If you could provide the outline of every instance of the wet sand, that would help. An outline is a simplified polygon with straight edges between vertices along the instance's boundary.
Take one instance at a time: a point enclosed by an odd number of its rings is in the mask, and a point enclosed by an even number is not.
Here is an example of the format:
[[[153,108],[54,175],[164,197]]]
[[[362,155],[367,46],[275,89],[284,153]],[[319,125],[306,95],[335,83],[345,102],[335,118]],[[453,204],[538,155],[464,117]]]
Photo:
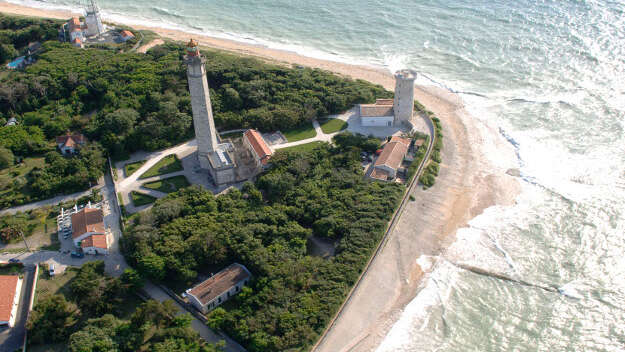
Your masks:
[[[514,177],[506,174],[506,169],[494,167],[488,161],[480,147],[484,139],[502,140],[498,133],[469,115],[464,108],[463,102],[457,95],[438,88],[417,86],[415,97],[442,120],[444,134],[441,170],[434,186],[427,190],[418,187],[413,194],[416,200],[409,203],[384,248],[374,261],[352,298],[316,350],[321,352],[354,351],[370,351],[375,350],[401,313],[403,309],[417,294],[424,274],[415,260],[422,255],[439,256],[454,240],[456,230],[462,227],[488,207],[498,204],[504,205],[512,204],[519,191],[519,185]],[[380,68],[339,63],[305,57],[292,52],[282,51],[215,38],[188,34],[180,31],[133,26],[138,29],[149,29],[168,39],[186,41],[192,36],[204,46],[257,57],[271,62],[308,66],[327,70],[356,79],[362,79],[379,84],[390,90],[394,90],[394,80],[390,72]],[[0,2],[0,12],[43,17],[70,18],[69,12],[33,9]],[[502,153],[513,153],[510,147],[501,142]]]

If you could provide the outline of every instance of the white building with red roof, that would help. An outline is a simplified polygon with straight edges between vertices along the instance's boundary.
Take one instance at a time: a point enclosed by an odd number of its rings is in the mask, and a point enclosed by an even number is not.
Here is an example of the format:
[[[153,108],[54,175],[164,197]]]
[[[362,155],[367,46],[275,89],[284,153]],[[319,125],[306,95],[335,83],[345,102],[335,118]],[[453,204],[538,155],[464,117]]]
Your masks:
[[[94,234],[84,238],[81,242],[81,248],[85,254],[101,254],[105,255],[108,254],[108,245],[107,236],[104,234]]]
[[[86,138],[81,134],[71,134],[67,134],[62,136],[56,137],[56,142],[58,147],[62,154],[67,155],[75,154],[77,150],[86,143]]]
[[[252,276],[248,269],[243,265],[237,263],[233,263],[213,276],[186,291],[187,298],[196,308],[205,314],[214,308],[220,305],[236,294],[240,292],[243,286],[247,284]]]
[[[385,144],[383,150],[376,160],[372,171],[369,177],[376,179],[386,181],[391,181],[395,179],[405,157],[410,145],[410,139],[404,138],[397,136],[392,136],[391,140]]]
[[[243,143],[245,147],[249,150],[255,162],[258,169],[261,170],[268,166],[269,160],[272,156],[272,152],[268,145],[262,136],[258,131],[253,129],[248,129],[243,135]]]
[[[130,39],[135,37],[133,33],[127,30],[122,30],[120,33],[121,39],[124,43],[125,42]]]
[[[0,326],[6,326],[13,327],[17,314],[19,304],[22,282],[18,275],[0,275]]]
[[[108,252],[108,242],[106,238],[105,228],[102,209],[96,208],[92,208],[86,207],[71,215],[72,231],[72,238],[75,246],[78,247],[89,250],[89,253],[96,254],[94,253],[107,254]]]

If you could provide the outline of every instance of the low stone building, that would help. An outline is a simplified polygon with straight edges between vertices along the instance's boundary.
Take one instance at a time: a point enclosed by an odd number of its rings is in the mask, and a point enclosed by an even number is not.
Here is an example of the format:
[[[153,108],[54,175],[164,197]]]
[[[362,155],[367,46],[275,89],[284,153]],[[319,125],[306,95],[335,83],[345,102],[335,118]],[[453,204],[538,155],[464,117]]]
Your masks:
[[[81,248],[85,254],[93,254],[93,255],[97,254],[108,255],[108,245],[107,236],[103,234],[95,234],[84,238],[81,242]]]
[[[394,120],[393,99],[377,99],[375,104],[360,104],[359,109],[362,126],[373,127],[388,127],[393,126]]]
[[[386,143],[380,155],[376,160],[372,171],[370,175],[371,178],[386,181],[391,181],[395,179],[405,157],[410,145],[410,139],[397,136],[392,136],[390,141]]]
[[[56,142],[58,147],[62,154],[67,155],[71,155],[76,153],[78,149],[86,143],[86,138],[81,134],[68,134],[67,135],[56,137]]]
[[[258,131],[253,129],[248,129],[243,135],[243,144],[250,152],[256,164],[257,170],[262,170],[268,166],[269,160],[272,156],[272,152],[268,145],[262,136]]]
[[[88,244],[94,244],[94,239],[89,240],[88,238],[94,235],[101,235],[105,236],[105,228],[102,210],[97,208],[90,208],[86,207],[81,210],[71,215],[72,231],[72,237],[75,247],[83,247],[81,242],[86,240]],[[100,239],[95,241],[100,244]]]
[[[16,275],[0,275],[0,326],[6,326],[13,327],[16,319],[20,298],[22,280]]]
[[[198,310],[205,314],[214,308],[220,305],[231,297],[240,292],[244,285],[248,283],[252,275],[244,265],[234,263],[219,272],[213,276],[192,288],[188,289],[186,293],[189,300]]]

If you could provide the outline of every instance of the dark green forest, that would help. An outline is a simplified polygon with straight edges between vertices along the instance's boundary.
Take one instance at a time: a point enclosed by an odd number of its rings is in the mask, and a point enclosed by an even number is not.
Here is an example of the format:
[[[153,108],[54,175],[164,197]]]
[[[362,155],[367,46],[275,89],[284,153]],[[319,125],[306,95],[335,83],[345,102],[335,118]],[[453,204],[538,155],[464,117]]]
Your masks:
[[[59,21],[52,21],[0,15],[0,42],[20,50],[32,40],[43,41],[43,51],[36,55],[37,62],[20,71],[0,69],[0,168],[10,168],[12,163],[31,157],[45,157],[46,164],[17,177],[15,182],[0,182],[1,208],[17,205],[64,193],[85,189],[103,174],[104,158],[93,157],[110,155],[114,158],[123,158],[134,151],[163,149],[192,138],[193,129],[185,66],[182,61],[184,45],[171,43],[154,48],[146,54],[122,53],[112,47],[104,47],[81,49],[56,40]],[[266,63],[256,59],[215,51],[202,51],[207,59],[206,70],[217,127],[222,129],[254,127],[264,131],[277,129],[288,130],[323,115],[345,111],[356,103],[368,102],[393,95],[381,87],[361,80],[352,80],[321,70],[306,68],[294,68]],[[55,149],[54,138],[67,131],[80,132],[87,136],[95,152],[86,158],[71,158],[64,162],[47,154]],[[18,126],[3,126],[11,116],[17,119]],[[36,184],[36,178],[45,179],[51,185]]]
[[[133,269],[127,269],[119,279],[108,276],[104,273],[104,261],[87,262],[80,269],[67,269],[77,271],[76,275],[69,283],[64,293],[40,297],[27,321],[28,341],[29,346],[57,344],[66,345],[69,352],[92,352],[115,351],[124,352],[147,351],[161,352],[172,351],[195,352],[218,352],[217,347],[204,342],[190,326],[191,318],[188,314],[176,316],[177,309],[170,300],[163,303],[151,300],[142,303],[133,293],[142,285],[142,280]]]
[[[306,350],[314,343],[337,309],[354,283],[381,237],[388,222],[401,197],[404,187],[394,183],[369,182],[364,179],[357,144],[367,144],[362,140],[336,147],[322,145],[310,153],[279,152],[272,158],[273,168],[259,178],[256,184],[246,183],[241,191],[235,190],[218,197],[197,187],[190,187],[157,201],[152,210],[138,214],[124,235],[123,246],[127,261],[150,279],[182,288],[188,288],[195,282],[199,273],[215,272],[234,262],[243,263],[254,275],[253,282],[222,309],[216,309],[209,317],[211,326],[223,330],[252,351]],[[328,259],[310,256],[311,236],[336,241],[336,255]]]

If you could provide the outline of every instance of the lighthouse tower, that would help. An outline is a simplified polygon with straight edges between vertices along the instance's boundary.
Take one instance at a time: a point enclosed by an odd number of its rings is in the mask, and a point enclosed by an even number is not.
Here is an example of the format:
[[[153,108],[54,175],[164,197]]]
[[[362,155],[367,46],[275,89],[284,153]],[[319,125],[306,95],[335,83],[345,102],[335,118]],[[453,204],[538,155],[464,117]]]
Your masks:
[[[394,99],[393,103],[394,117],[394,126],[404,122],[408,122],[412,119],[414,108],[414,83],[417,77],[416,71],[405,69],[396,72],[394,76],[396,80]]]
[[[201,169],[205,169],[209,171],[213,181],[216,185],[220,185],[235,182],[235,169],[236,165],[233,156],[234,148],[231,143],[218,143],[217,135],[217,131],[215,127],[211,104],[209,88],[206,78],[205,63],[205,59],[201,56],[197,42],[191,39],[186,47],[186,53],[184,61],[187,66],[187,76],[190,93],[194,127],[197,144],[198,159]]]
[[[211,105],[210,94],[206,78],[205,64],[205,60],[200,54],[197,42],[191,39],[187,45],[187,54],[184,61],[187,65],[188,86],[190,91],[193,116],[193,121],[198,148],[198,154],[201,168],[208,169],[208,157],[210,153],[215,152],[218,144]]]
[[[104,26],[103,26],[99,10],[95,0],[90,0],[89,4],[86,7],[86,13],[85,20],[87,29],[86,30],[86,35],[90,37],[91,36],[96,36],[100,35],[104,33]]]

